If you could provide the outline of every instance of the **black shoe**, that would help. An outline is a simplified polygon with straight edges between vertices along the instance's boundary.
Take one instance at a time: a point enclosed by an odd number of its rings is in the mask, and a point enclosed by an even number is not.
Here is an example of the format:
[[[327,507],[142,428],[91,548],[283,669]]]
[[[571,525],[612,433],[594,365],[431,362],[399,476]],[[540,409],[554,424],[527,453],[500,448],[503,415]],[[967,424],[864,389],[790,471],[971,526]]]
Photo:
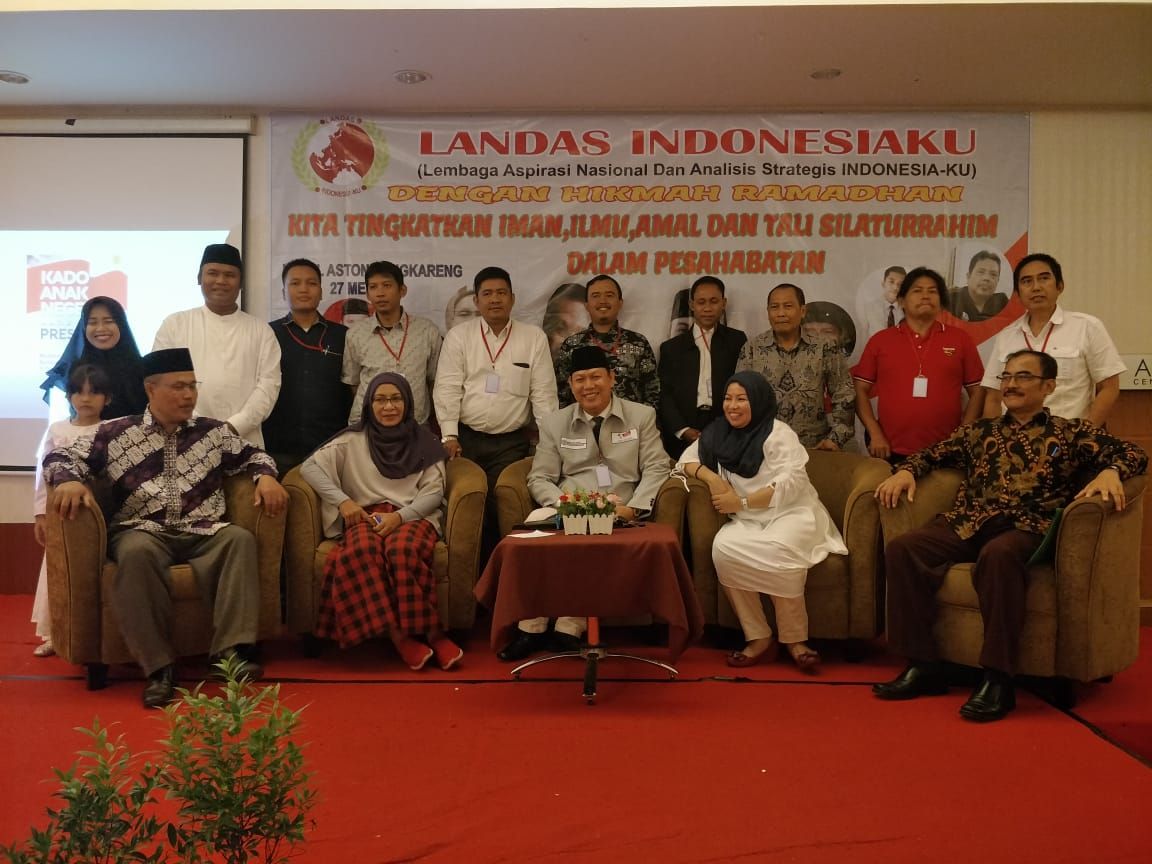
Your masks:
[[[149,675],[143,693],[142,700],[145,708],[161,708],[175,699],[175,670],[173,665],[168,665],[157,670]]]
[[[558,631],[554,631],[551,635],[551,646],[552,650],[558,653],[579,653],[582,646],[580,637],[570,634]]]
[[[517,635],[512,641],[497,653],[498,660],[509,662],[523,660],[535,653],[546,650],[548,633],[528,633],[517,629]]]
[[[227,677],[217,664],[224,660],[234,658],[237,663],[235,670],[236,680],[253,682],[261,679],[263,675],[263,669],[261,665],[248,657],[243,646],[235,646],[210,659],[213,667],[213,676],[222,680]]]
[[[895,701],[912,699],[925,695],[937,695],[946,693],[948,689],[947,682],[938,664],[911,663],[900,675],[890,681],[873,685],[872,692],[878,698]]]
[[[960,709],[960,716],[974,722],[990,722],[1000,720],[1016,707],[1014,684],[1009,681],[998,681],[987,675],[983,682],[975,689],[970,697]]]

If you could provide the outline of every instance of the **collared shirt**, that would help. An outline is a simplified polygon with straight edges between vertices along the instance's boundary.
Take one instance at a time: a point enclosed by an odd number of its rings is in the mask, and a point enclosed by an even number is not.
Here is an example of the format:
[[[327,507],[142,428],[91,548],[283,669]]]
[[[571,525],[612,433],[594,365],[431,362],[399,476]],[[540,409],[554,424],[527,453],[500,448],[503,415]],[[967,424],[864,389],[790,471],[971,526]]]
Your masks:
[[[51,485],[103,476],[110,480],[112,517],[108,525],[112,531],[131,528],[150,532],[173,531],[210,535],[224,527],[225,500],[223,486],[224,477],[247,471],[254,480],[264,473],[276,478],[277,470],[271,457],[230,430],[223,421],[195,416],[169,433],[147,412],[102,423],[94,436],[81,438],[71,445],[53,452],[44,459],[44,474]]]
[[[413,413],[417,423],[426,423],[431,413],[431,389],[435,379],[442,338],[436,326],[426,318],[409,316],[402,308],[400,318],[393,327],[383,327],[375,316],[353,323],[346,336],[342,381],[357,388],[348,418],[350,424],[359,421],[366,388],[374,377],[383,372],[397,372],[405,377],[413,392]]]
[[[698,324],[694,322],[691,329],[692,335],[700,355],[699,375],[697,382],[697,407],[714,407],[719,408],[719,406],[712,406],[712,382],[711,341],[715,334],[715,326],[709,331],[704,331]]]
[[[1055,390],[1046,398],[1045,405],[1055,415],[1070,418],[1085,418],[1095,397],[1095,385],[1103,380],[1124,372],[1127,368],[1103,324],[1094,316],[1065,310],[1057,306],[1049,323],[1038,335],[1033,336],[1025,314],[997,334],[982,383],[987,389],[1000,390],[998,377],[1003,371],[1007,356],[1015,351],[1031,348],[1044,351],[1057,360],[1058,372]]]
[[[434,389],[434,399],[437,416],[443,435],[457,435],[460,423],[485,434],[507,433],[523,428],[535,417],[536,422],[558,409],[555,377],[546,336],[540,327],[512,320],[497,335],[481,317],[454,326],[444,338]]]
[[[261,425],[274,408],[281,384],[280,345],[265,322],[240,310],[227,315],[219,315],[204,307],[174,313],[165,318],[156,334],[153,350],[187,347],[191,354],[197,378],[200,382],[197,403],[197,414],[229,422],[240,434],[258,445],[263,446]]]
[[[556,378],[560,407],[565,407],[575,402],[568,380],[571,374],[571,357],[576,348],[587,345],[602,348],[608,355],[616,380],[613,391],[619,397],[650,406],[658,410],[660,393],[660,386],[655,355],[649,342],[642,334],[620,327],[616,321],[606,334],[600,334],[591,326],[566,338],[559,348],[555,358]]]
[[[884,329],[870,338],[858,363],[851,370],[853,377],[870,383],[877,402],[877,418],[895,454],[908,455],[943,439],[959,425],[962,418],[962,391],[980,382],[984,367],[971,337],[962,329],[935,321],[923,337],[914,332],[905,320],[895,327]],[[914,396],[915,378],[925,377],[926,396]]]
[[[815,447],[826,438],[842,448],[854,437],[855,411],[855,390],[844,354],[832,339],[810,339],[801,332],[798,344],[790,351],[777,346],[773,332],[769,330],[743,345],[737,365],[737,371],[752,370],[764,376],[772,386],[777,398],[779,418],[795,431],[805,447]]]
[[[952,508],[943,516],[962,539],[972,537],[986,521],[1000,514],[1010,518],[1017,529],[1037,534],[1046,533],[1057,509],[1067,505],[1093,475],[1107,468],[1116,468],[1122,480],[1145,472],[1148,462],[1147,454],[1137,446],[1114,437],[1088,421],[1055,417],[1045,408],[1028,421],[1019,425],[1008,415],[992,419],[985,418],[959,428],[942,441],[908,458],[900,467],[919,477],[937,467],[955,468],[966,474]]]
[[[889,326],[887,322],[890,310],[896,325],[904,319],[904,311],[896,300],[889,304],[882,296],[879,296],[857,304],[858,344],[866,342],[872,335],[885,329]]]
[[[341,383],[341,377],[347,329],[344,325],[321,318],[306,331],[289,314],[270,323],[281,349],[281,388],[276,405],[263,426],[266,448],[269,453],[303,457],[347,425],[351,399],[350,390]]]

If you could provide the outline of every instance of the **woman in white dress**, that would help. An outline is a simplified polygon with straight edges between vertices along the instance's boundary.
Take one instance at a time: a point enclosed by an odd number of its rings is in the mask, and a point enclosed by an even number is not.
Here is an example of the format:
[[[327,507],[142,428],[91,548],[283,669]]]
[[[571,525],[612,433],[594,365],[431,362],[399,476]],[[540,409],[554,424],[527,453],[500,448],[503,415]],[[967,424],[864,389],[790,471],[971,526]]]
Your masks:
[[[743,370],[728,379],[722,413],[680,457],[679,466],[686,475],[699,478],[709,485],[715,510],[731,517],[714,539],[712,554],[718,577],[741,624],[747,645],[727,658],[728,666],[744,667],[775,658],[779,646],[763,610],[760,594],[769,594],[774,606],[779,639],[801,671],[815,672],[820,662],[819,654],[807,645],[808,622],[803,593],[808,569],[831,554],[846,554],[847,548],[806,474],[808,455],[794,431],[776,418],[776,397],[769,383],[758,373]]]

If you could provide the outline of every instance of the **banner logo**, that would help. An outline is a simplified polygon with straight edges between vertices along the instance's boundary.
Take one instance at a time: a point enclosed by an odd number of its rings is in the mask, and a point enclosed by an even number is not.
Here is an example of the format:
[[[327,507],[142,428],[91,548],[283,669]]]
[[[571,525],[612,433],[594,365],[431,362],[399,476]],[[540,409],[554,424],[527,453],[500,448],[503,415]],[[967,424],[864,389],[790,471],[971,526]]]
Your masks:
[[[307,123],[297,137],[292,150],[292,160],[295,173],[302,184],[316,192],[338,197],[347,197],[370,189],[379,179],[388,165],[389,157],[386,139],[375,124],[355,117],[333,117]]]
[[[127,277],[124,271],[115,270],[100,274],[91,274],[89,261],[81,259],[63,259],[50,256],[28,256],[26,309],[29,313],[52,310],[71,311],[79,308],[92,297],[108,296],[126,306],[127,292]],[[50,257],[49,263],[42,263],[43,257]]]

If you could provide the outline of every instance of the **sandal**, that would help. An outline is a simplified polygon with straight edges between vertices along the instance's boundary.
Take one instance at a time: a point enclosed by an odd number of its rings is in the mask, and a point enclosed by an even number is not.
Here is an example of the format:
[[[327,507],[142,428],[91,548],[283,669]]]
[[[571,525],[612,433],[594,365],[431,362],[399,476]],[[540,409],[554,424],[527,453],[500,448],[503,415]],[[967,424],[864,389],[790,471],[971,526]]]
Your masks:
[[[45,640],[33,650],[34,656],[42,658],[54,656],[57,655],[51,640]]]
[[[747,654],[742,650],[731,653],[725,659],[728,666],[740,668],[749,667],[762,662],[773,662],[777,659],[779,646],[776,640],[772,639],[768,646],[760,653],[753,655]]]
[[[789,645],[789,654],[796,665],[801,671],[809,674],[815,674],[821,662],[821,658],[819,653],[805,645],[798,650],[793,650],[793,646]]]

